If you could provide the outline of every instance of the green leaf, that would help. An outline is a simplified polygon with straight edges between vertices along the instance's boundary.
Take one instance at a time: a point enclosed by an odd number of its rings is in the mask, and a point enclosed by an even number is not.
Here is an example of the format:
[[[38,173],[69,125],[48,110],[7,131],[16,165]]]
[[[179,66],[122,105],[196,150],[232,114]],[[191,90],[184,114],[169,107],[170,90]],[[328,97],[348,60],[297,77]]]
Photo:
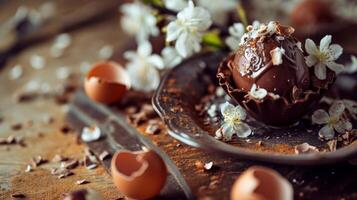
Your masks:
[[[162,0],[141,0],[144,2],[142,3],[149,4],[159,6],[164,6],[164,2],[163,4]]]
[[[210,31],[212,32],[207,32],[207,33],[203,35],[202,42],[210,47],[214,48],[215,49],[220,49],[224,48],[224,44],[222,40],[219,35],[219,32],[217,31]]]
[[[246,13],[241,3],[239,2],[236,9],[238,17],[239,17],[245,28],[246,27],[248,26],[248,22],[247,18]]]

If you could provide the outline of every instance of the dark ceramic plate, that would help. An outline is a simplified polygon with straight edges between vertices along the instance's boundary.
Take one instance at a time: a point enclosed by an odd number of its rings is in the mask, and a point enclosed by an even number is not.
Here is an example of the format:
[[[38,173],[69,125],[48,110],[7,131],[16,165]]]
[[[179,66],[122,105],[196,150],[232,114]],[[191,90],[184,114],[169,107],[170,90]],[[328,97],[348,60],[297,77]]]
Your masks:
[[[320,140],[317,133],[320,127],[313,126],[308,119],[302,119],[299,124],[291,127],[283,128],[271,128],[257,122],[248,118],[248,122],[255,134],[245,139],[236,138],[228,143],[223,142],[214,138],[214,132],[219,126],[219,122],[207,122],[207,116],[200,114],[195,108],[209,92],[208,90],[217,83],[215,76],[218,64],[226,54],[222,53],[210,53],[208,54],[200,55],[184,62],[166,74],[157,91],[153,98],[153,104],[155,109],[167,125],[171,136],[184,143],[191,146],[204,149],[210,152],[220,153],[224,156],[228,156],[243,159],[285,164],[298,165],[318,165],[338,162],[357,158],[357,142],[347,145],[341,145],[337,147],[336,151],[328,151],[328,146],[326,141]],[[322,150],[318,153],[300,154],[294,154],[294,147],[305,142]],[[224,101],[223,97],[213,97],[212,103],[218,103]]]

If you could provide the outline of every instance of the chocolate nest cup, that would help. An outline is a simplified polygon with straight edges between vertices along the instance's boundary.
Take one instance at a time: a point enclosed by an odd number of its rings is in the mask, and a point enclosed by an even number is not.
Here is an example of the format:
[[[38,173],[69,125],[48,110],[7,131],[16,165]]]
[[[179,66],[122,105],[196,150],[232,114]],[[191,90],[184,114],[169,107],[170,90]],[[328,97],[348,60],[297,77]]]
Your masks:
[[[262,74],[261,71],[262,67],[246,62],[244,57],[252,41],[248,41],[239,47],[237,51],[228,55],[220,64],[218,68],[217,76],[220,85],[234,101],[244,107],[253,118],[268,125],[278,127],[291,125],[301,120],[303,116],[315,110],[318,102],[326,91],[328,90],[335,80],[335,76],[334,72],[328,70],[326,80],[318,80],[314,74],[313,67],[307,68],[301,51],[297,52],[295,47],[290,49],[292,43],[296,44],[297,40],[288,34],[282,43],[271,39],[277,35],[273,35],[266,39],[264,44],[258,45],[257,49],[259,50],[258,55],[264,55],[262,65],[266,68]],[[282,46],[285,50],[281,64],[273,65],[271,56],[268,52],[277,46]],[[249,95],[250,89],[254,83],[260,87],[266,89],[268,95],[261,99],[257,99],[253,98]],[[254,73],[260,71],[258,77],[253,80],[248,75],[254,76]],[[241,69],[254,71],[247,75]]]

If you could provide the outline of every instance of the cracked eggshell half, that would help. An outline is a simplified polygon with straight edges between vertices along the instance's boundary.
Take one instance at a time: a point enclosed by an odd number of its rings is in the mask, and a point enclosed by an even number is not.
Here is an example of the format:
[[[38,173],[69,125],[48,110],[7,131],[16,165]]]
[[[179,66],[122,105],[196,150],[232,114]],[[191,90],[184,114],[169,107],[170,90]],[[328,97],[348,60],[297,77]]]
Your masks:
[[[120,101],[124,96],[131,86],[130,80],[129,76],[126,71],[122,66],[115,62],[111,61],[102,61],[94,64],[91,69],[88,73],[85,79],[84,88],[87,95],[93,100],[102,103],[108,104]]]
[[[244,171],[240,177],[235,181],[231,190],[231,200],[293,200],[293,189],[291,184],[283,177],[277,172],[271,169],[264,167],[257,166],[253,166]]]
[[[146,151],[138,151],[134,152],[126,151],[120,151],[115,154],[112,159],[111,164],[111,169],[113,180],[118,189],[126,196],[135,199],[149,199],[154,197],[158,195],[165,184],[167,175],[167,169],[165,164],[161,157],[153,150]]]

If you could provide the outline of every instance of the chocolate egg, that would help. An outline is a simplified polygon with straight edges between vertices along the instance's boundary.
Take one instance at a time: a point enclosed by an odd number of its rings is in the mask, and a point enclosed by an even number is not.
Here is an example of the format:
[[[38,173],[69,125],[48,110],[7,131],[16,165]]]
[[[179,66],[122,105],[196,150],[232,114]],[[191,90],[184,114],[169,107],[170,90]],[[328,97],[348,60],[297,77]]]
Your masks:
[[[261,25],[260,28],[255,29],[248,27],[249,31],[243,37],[242,42],[237,51],[227,56],[221,63],[218,69],[217,77],[221,86],[235,101],[243,106],[252,117],[266,124],[274,126],[284,126],[292,124],[299,120],[313,108],[321,97],[323,91],[327,89],[333,82],[333,77],[330,76],[326,81],[317,81],[311,69],[307,67],[301,47],[301,43],[291,35],[295,30],[291,27],[283,26],[276,22],[269,22],[271,23]]]
[[[149,199],[154,197],[158,195],[163,187],[166,181],[167,173],[167,169],[165,164],[161,157],[153,150],[147,151],[139,151],[135,152],[123,151],[118,152],[113,156],[111,164],[111,169],[113,180],[115,184],[118,188],[125,196],[135,199]]]
[[[103,61],[94,64],[91,69],[88,73],[85,80],[84,87],[86,94],[93,100],[102,103],[107,103],[107,104],[116,102],[120,100],[130,88],[130,80],[128,75],[124,68],[120,65],[114,62],[110,61]]]
[[[329,23],[334,20],[334,17],[330,7],[327,3],[327,2],[320,0],[304,0],[299,3],[293,10],[290,15],[290,19],[292,24],[297,27],[312,26],[316,26],[320,24]]]
[[[231,200],[293,200],[293,189],[290,183],[283,177],[277,172],[271,169],[257,166],[254,166],[249,168],[245,171],[240,176],[235,182],[231,190]]]

